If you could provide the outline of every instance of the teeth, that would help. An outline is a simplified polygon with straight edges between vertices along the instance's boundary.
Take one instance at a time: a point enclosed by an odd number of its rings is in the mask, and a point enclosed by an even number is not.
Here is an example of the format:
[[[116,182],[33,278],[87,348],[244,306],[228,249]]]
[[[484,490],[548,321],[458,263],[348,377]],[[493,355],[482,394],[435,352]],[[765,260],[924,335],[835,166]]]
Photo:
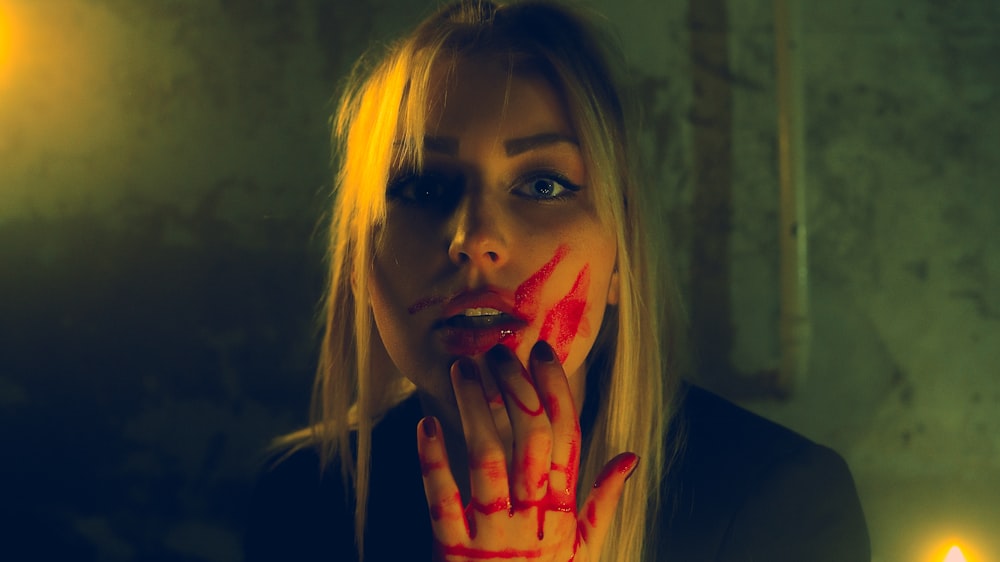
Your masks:
[[[491,308],[472,308],[468,309],[465,309],[462,314],[467,317],[496,316],[502,314],[499,310]]]

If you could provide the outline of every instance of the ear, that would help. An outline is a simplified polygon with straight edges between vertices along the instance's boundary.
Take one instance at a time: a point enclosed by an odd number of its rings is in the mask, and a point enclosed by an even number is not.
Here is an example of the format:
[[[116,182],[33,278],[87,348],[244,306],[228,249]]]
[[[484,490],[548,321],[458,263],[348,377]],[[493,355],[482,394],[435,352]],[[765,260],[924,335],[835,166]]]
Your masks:
[[[607,305],[614,306],[618,304],[620,295],[620,291],[619,274],[616,268],[613,272],[610,280],[607,298]]]

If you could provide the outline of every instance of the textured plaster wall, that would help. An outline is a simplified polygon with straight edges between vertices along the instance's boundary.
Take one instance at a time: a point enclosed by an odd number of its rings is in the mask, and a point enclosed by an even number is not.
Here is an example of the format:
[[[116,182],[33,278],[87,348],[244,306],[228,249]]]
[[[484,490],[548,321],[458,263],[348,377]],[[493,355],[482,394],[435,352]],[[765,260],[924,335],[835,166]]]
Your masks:
[[[21,559],[229,561],[239,559],[240,520],[258,453],[269,437],[305,422],[315,347],[314,315],[321,288],[322,235],[315,228],[328,201],[327,119],[337,82],[365,46],[410,25],[435,3],[388,1],[114,0],[0,0],[0,432],[3,448],[0,537]],[[1000,356],[1000,252],[996,248],[1000,201],[994,162],[1000,154],[1000,7],[989,0],[963,1],[802,2],[798,49],[803,93],[813,335],[811,363],[791,399],[781,402],[730,392],[740,402],[841,451],[853,468],[870,522],[876,561],[923,561],[950,534],[989,560],[1000,556],[992,531],[1000,521]],[[777,201],[773,27],[769,1],[593,2],[620,31],[646,115],[643,152],[649,174],[661,189],[673,260],[696,327],[724,328],[728,352],[720,361],[703,355],[717,342],[701,342],[703,364],[729,365],[729,390],[741,376],[774,367],[777,360]],[[706,265],[722,266],[727,275],[713,280]],[[725,314],[706,299],[724,294]]]

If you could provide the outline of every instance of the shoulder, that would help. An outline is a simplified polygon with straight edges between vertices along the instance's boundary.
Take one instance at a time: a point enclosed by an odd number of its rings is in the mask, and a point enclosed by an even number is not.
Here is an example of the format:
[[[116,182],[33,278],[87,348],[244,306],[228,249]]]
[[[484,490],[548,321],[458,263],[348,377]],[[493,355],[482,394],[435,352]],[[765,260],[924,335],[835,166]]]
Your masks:
[[[665,547],[679,559],[720,560],[868,560],[868,535],[854,483],[846,463],[837,453],[700,388],[690,386],[679,408],[672,437],[680,442],[680,454],[667,479],[663,507],[667,536]]]
[[[249,562],[294,559],[308,559],[313,553],[335,548],[342,552],[353,550],[353,514],[354,510],[353,495],[344,484],[338,465],[323,468],[317,448],[311,446],[304,446],[292,452],[282,451],[271,456],[261,468],[249,507],[244,538],[245,559]],[[330,529],[345,529],[349,532],[331,534]]]
[[[354,521],[356,500],[353,484],[344,480],[338,460],[323,467],[317,447],[306,445],[292,451],[280,451],[270,457],[261,468],[253,495],[245,528],[244,545],[246,562],[324,559],[337,552],[338,560],[355,560],[357,556]],[[409,559],[405,550],[425,533],[429,538],[429,523],[416,450],[416,423],[422,413],[417,398],[410,398],[393,407],[376,425],[372,435],[372,451],[365,542],[366,560]],[[390,530],[400,541],[384,541]],[[423,551],[430,552],[429,544]]]

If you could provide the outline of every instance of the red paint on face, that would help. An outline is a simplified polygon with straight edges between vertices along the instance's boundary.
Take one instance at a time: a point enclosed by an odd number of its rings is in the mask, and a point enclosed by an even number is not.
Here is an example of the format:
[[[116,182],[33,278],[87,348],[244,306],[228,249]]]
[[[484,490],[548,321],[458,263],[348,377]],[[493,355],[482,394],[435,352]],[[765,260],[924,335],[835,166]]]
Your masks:
[[[513,318],[505,325],[475,329],[445,329],[441,330],[446,349],[458,355],[478,355],[500,342],[514,352],[520,345],[524,328],[528,325],[534,324],[539,314],[540,296],[544,287],[569,250],[567,245],[561,245],[555,250],[554,256],[513,291],[513,310],[509,311]],[[561,363],[568,357],[570,345],[580,332],[590,333],[584,313],[587,307],[586,298],[590,283],[589,266],[585,265],[578,275],[571,290],[547,312],[538,336],[552,345]],[[450,302],[454,299],[468,297],[466,292],[448,297],[432,296],[415,301],[407,310],[412,315],[428,308]],[[509,293],[502,289],[488,288],[482,292],[503,300],[503,295]]]
[[[560,245],[552,258],[530,277],[518,286],[515,292],[514,304],[516,309],[524,314],[533,318],[537,315],[538,301],[538,296],[544,283],[550,278],[556,267],[566,255],[568,248],[564,245]]]
[[[569,352],[569,347],[582,327],[589,332],[589,328],[585,322],[584,314],[587,303],[586,298],[590,283],[589,266],[585,265],[578,275],[573,286],[568,294],[564,297],[547,313],[540,332],[539,339],[546,341],[553,347],[560,362],[564,362]]]
[[[591,526],[596,526],[597,522],[596,504],[592,502],[589,504],[587,512],[587,519]]]
[[[423,298],[412,304],[407,310],[410,315],[414,314],[432,306],[440,304],[445,301],[444,297],[438,296],[433,296],[431,297]]]

